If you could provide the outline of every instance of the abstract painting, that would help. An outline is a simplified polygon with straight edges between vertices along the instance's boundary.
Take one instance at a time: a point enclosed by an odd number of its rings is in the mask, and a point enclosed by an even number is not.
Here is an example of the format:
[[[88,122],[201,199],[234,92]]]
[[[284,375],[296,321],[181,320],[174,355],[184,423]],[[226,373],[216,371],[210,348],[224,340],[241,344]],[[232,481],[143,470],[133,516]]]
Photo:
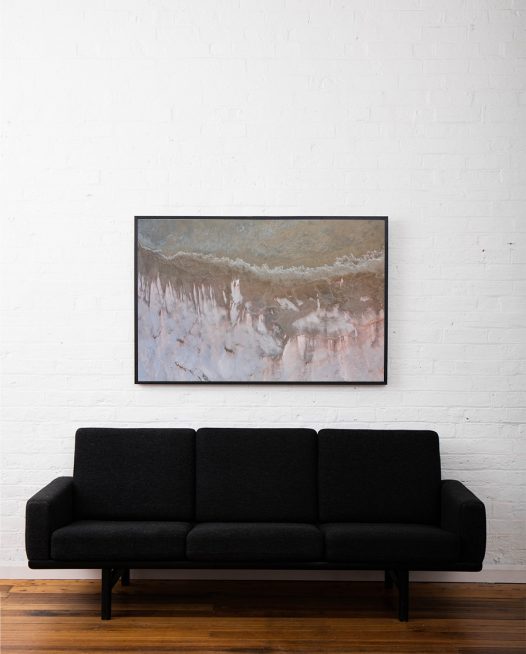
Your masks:
[[[386,383],[387,218],[350,217],[236,218],[200,217],[136,217],[135,233],[135,383]]]

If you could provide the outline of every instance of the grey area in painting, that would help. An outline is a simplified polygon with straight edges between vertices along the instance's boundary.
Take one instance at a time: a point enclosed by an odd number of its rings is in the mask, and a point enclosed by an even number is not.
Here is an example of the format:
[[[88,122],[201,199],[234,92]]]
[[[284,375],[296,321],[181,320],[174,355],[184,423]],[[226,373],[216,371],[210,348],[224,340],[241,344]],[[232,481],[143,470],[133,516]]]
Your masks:
[[[313,219],[281,219],[141,218],[138,223],[137,333],[138,381],[217,382],[382,382],[384,378],[384,259],[385,255],[384,222],[379,220]]]

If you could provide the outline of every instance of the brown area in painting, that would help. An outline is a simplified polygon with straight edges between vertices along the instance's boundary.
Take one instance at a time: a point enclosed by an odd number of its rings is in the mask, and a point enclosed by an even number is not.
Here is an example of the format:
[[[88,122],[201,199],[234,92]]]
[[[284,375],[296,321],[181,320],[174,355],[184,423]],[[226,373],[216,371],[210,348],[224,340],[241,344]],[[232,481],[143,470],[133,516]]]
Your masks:
[[[204,294],[218,305],[227,308],[236,302],[232,290],[232,280],[239,280],[239,290],[244,302],[240,308],[240,319],[244,319],[244,313],[249,312],[254,318],[263,316],[266,328],[284,343],[297,332],[292,323],[308,316],[321,307],[328,311],[334,308],[358,317],[370,310],[376,315],[384,308],[384,277],[375,272],[355,272],[316,279],[301,278],[285,279],[278,276],[256,274],[248,268],[238,271],[227,263],[217,260],[204,260],[189,254],[180,254],[169,260],[159,254],[139,246],[138,251],[139,272],[145,282],[142,290],[147,304],[150,285],[159,282],[164,296],[168,285],[176,295],[192,298],[197,313]],[[340,334],[331,327],[331,332],[326,334],[329,338],[339,338]],[[312,333],[320,334],[320,324],[312,328]],[[310,332],[308,322],[303,327],[302,332],[306,334]],[[285,298],[295,306],[279,303]]]

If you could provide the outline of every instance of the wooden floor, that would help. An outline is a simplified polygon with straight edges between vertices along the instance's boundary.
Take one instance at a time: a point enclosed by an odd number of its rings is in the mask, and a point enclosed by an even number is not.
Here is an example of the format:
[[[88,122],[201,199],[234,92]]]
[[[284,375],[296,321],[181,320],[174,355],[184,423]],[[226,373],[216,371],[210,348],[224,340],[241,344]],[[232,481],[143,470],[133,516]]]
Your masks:
[[[116,653],[137,654],[178,652],[269,654],[291,652],[324,654],[349,652],[454,653],[487,654],[526,652],[526,585],[412,583],[410,621],[402,624],[396,618],[396,590],[385,590],[382,583],[373,582],[231,581],[135,581],[127,589],[116,585],[113,595],[114,618],[106,623],[99,619],[99,584],[95,581],[0,581],[2,596],[2,654],[42,652],[48,654]]]

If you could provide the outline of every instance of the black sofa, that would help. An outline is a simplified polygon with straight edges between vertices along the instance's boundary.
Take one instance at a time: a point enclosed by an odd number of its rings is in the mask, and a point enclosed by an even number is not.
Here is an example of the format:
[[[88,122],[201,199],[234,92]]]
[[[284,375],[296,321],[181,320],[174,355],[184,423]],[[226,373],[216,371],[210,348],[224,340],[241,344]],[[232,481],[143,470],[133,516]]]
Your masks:
[[[438,434],[430,431],[325,429],[318,433],[308,429],[118,429],[85,428],[77,430],[73,477],[60,477],[34,495],[26,505],[26,547],[30,568],[98,568],[102,569],[101,618],[111,619],[111,588],[119,580],[128,585],[130,568],[300,569],[305,570],[366,569],[385,570],[385,584],[399,586],[399,620],[408,620],[409,570],[480,571],[485,553],[486,525],[484,504],[458,481],[441,481]]]

